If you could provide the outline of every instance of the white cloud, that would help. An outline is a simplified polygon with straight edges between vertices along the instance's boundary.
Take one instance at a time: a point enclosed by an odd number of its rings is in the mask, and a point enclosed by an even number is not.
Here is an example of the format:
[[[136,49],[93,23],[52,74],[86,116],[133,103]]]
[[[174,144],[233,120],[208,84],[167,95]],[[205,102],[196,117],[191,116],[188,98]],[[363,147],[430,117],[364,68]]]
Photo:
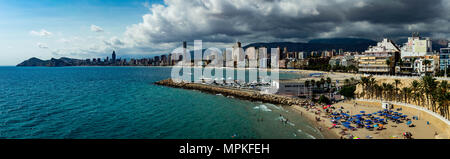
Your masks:
[[[54,54],[63,55],[92,56],[108,53],[113,49],[118,49],[127,54],[139,54],[168,53],[174,48],[180,46],[182,41],[192,42],[196,40],[203,40],[204,46],[229,47],[231,43],[238,40],[244,43],[259,42],[290,41],[306,41],[313,38],[330,37],[345,37],[380,38],[385,36],[396,37],[410,35],[411,31],[429,32],[436,37],[444,37],[450,34],[448,27],[450,23],[450,14],[438,15],[440,3],[444,3],[445,7],[450,7],[450,2],[435,0],[428,2],[416,0],[400,0],[393,2],[387,2],[376,0],[250,0],[243,1],[232,0],[165,0],[163,4],[151,4],[147,2],[141,5],[149,9],[149,13],[142,16],[142,22],[128,26],[124,32],[123,36],[103,34],[96,35],[89,37],[60,39],[60,42],[67,43],[67,47],[57,49],[52,47]],[[92,24],[90,28],[92,32],[104,32],[103,28]],[[419,7],[424,11],[413,14],[406,12]],[[436,21],[432,18],[441,18]]]
[[[35,30],[30,31],[30,34],[36,36],[45,37],[53,35],[54,34],[46,30],[43,29],[39,31],[33,31]]]
[[[46,45],[48,44],[42,43],[37,43],[37,47],[43,49],[47,49],[50,48]]]
[[[103,32],[104,31],[103,28],[100,27],[96,25],[91,25],[90,27],[91,31],[96,32]]]
[[[108,40],[103,40],[104,44],[108,46],[115,47],[122,47],[124,45],[124,41],[123,43],[119,38],[115,37],[113,37]]]

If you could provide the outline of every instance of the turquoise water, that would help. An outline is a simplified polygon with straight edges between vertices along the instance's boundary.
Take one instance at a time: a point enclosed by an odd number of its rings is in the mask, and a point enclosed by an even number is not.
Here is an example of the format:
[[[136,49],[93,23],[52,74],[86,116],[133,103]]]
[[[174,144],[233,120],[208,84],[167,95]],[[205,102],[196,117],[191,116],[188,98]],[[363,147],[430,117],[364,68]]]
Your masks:
[[[55,138],[94,139],[98,138],[113,139],[141,138],[148,139],[198,139],[211,138],[215,139],[252,138],[324,138],[317,130],[287,109],[274,105],[247,101],[194,91],[157,86],[151,83],[170,77],[170,68],[148,67],[70,67],[56,68],[34,67],[0,67],[0,138]],[[280,122],[280,114],[289,118],[292,123],[284,124]]]

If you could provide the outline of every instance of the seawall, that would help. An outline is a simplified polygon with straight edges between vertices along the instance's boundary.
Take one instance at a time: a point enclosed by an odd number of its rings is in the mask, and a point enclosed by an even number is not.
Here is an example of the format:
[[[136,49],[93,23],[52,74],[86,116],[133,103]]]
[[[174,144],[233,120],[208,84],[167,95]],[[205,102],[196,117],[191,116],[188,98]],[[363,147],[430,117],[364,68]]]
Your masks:
[[[279,95],[267,94],[263,94],[258,91],[249,90],[241,89],[237,89],[226,87],[215,86],[196,83],[186,83],[180,82],[182,83],[175,82],[169,78],[165,80],[157,81],[155,84],[164,86],[194,90],[198,90],[204,92],[215,94],[221,94],[225,96],[233,96],[242,99],[254,101],[258,101],[275,104],[290,105],[300,105],[308,103],[306,100],[293,98]]]

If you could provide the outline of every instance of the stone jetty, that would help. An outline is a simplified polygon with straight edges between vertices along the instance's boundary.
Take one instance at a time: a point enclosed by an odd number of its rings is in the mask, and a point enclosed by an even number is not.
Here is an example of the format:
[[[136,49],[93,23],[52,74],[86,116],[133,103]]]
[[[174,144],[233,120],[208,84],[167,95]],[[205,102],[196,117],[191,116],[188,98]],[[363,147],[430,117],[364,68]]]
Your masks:
[[[239,89],[228,87],[219,86],[203,84],[199,83],[191,83],[175,82],[171,79],[168,79],[155,82],[156,85],[168,86],[169,87],[186,89],[193,90],[197,90],[208,93],[215,94],[221,94],[225,96],[231,96],[242,99],[254,101],[258,101],[275,104],[279,104],[291,106],[292,105],[303,105],[308,103],[306,100],[284,96],[271,94],[263,94],[258,91],[245,89]]]

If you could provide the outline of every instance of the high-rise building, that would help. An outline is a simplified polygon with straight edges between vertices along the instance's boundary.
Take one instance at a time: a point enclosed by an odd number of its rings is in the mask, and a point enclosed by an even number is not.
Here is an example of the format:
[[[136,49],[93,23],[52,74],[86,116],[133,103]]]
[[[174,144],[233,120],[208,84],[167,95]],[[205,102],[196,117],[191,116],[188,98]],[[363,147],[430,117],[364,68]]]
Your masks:
[[[116,55],[115,51],[113,51],[112,56],[112,62],[115,63],[116,61]]]
[[[411,36],[413,37],[408,37],[408,42],[405,43],[401,49],[401,57],[402,59],[407,58],[411,58],[423,56],[432,54],[432,43],[430,38],[426,37],[424,38],[419,36],[418,33],[415,33]]]
[[[246,60],[243,58],[245,57],[244,55],[244,51],[242,47],[241,48],[241,44],[242,43],[238,42],[232,47],[232,59],[234,62],[234,67],[238,67],[241,68],[245,67],[245,63],[242,61]]]
[[[408,37],[408,42],[405,43],[401,49],[401,66],[399,66],[399,71],[396,71],[401,74],[410,75],[422,75],[426,72],[434,72],[434,68],[437,68],[438,66],[434,67],[434,65],[437,65],[438,61],[432,51],[432,43],[430,38],[426,37],[420,37],[418,33],[413,33],[412,37]],[[432,63],[432,65],[425,66],[423,61],[428,61]]]
[[[377,43],[377,46],[370,46],[362,55],[358,55],[358,62],[359,72],[365,73],[376,74],[392,74],[394,71],[394,67],[397,60],[398,62],[400,49],[398,47],[392,40],[386,38],[382,41]]]
[[[450,43],[448,43],[448,47],[446,48],[442,48],[441,47],[439,56],[440,62],[439,61],[440,65],[440,69],[439,67],[440,70],[444,70],[448,68],[450,68],[449,65],[450,67]]]

